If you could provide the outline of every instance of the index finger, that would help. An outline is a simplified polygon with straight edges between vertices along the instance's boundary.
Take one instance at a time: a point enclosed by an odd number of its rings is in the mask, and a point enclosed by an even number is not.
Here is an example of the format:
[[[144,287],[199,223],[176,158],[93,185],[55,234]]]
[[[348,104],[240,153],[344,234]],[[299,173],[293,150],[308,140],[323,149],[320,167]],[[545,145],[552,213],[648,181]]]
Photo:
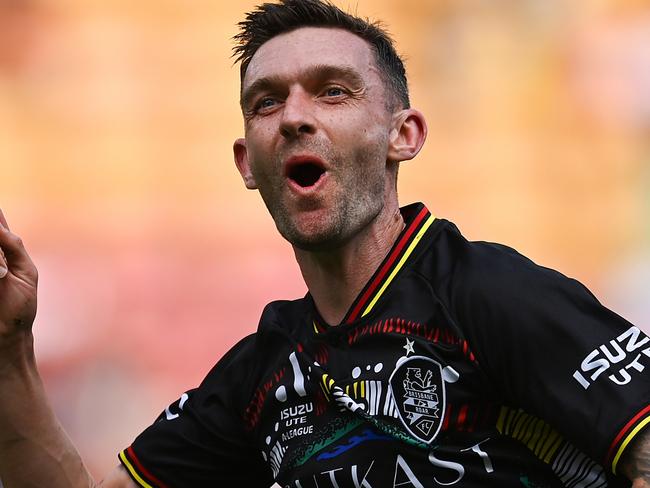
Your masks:
[[[4,216],[2,211],[0,208],[0,223],[4,228],[9,229],[9,227],[5,217]]]

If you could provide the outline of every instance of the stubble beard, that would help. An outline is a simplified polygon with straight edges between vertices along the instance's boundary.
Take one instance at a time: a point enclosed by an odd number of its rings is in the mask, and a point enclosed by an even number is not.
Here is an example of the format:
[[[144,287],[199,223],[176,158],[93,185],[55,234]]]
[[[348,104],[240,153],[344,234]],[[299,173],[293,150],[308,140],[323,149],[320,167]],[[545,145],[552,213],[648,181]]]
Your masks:
[[[330,162],[331,167],[329,177],[334,179],[334,193],[307,203],[305,210],[330,207],[318,221],[306,226],[301,226],[288,207],[286,199],[282,197],[284,181],[280,180],[267,192],[262,192],[262,196],[280,234],[295,247],[302,250],[316,252],[330,251],[340,248],[374,221],[384,207],[386,186],[385,175],[385,153],[382,153],[383,141],[358,149],[348,156],[334,154],[328,148],[311,146],[309,149]],[[382,161],[381,165],[376,161]]]

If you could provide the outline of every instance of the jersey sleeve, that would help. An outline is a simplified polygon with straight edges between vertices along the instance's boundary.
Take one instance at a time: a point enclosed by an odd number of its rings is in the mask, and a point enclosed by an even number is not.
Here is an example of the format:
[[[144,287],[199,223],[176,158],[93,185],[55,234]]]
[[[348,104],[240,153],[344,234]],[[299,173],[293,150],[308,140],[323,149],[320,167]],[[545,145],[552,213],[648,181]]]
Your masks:
[[[203,486],[227,486],[270,487],[273,483],[271,473],[262,457],[261,451],[255,447],[243,425],[241,406],[251,391],[249,378],[254,376],[255,334],[243,340],[229,351],[210,372],[198,388],[185,393],[162,413],[153,424],[140,434],[130,446],[119,453],[119,459],[137,484],[145,488],[193,488]]]
[[[538,266],[512,249],[494,244],[466,242],[462,247],[461,257],[451,280],[451,308],[465,331],[478,361],[497,391],[512,405],[543,418],[595,460],[602,463],[616,473],[617,464],[626,447],[650,422],[650,340],[644,332],[602,305],[582,284],[555,271]]]

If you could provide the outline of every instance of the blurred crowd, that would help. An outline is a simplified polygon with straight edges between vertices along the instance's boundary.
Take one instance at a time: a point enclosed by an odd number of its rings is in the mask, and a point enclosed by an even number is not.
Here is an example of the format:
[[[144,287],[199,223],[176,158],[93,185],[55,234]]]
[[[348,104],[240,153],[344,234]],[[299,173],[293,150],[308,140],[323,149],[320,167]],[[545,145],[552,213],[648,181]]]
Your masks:
[[[254,331],[263,305],[271,299],[297,297],[306,293],[289,247],[278,237],[258,195],[245,191],[231,160],[232,141],[243,134],[238,99],[239,72],[229,56],[238,20],[257,2],[237,0],[231,2],[163,0],[0,0],[0,205],[13,229],[24,239],[40,271],[40,305],[35,330],[40,366],[57,413],[95,473],[104,472],[117,463],[116,453],[181,392],[196,385],[214,362],[240,337]],[[386,22],[408,64],[413,105],[426,113],[430,138],[420,157],[401,168],[401,203],[422,200],[439,216],[454,220],[469,238],[505,242],[537,261],[584,281],[605,304],[643,328],[650,330],[650,4],[646,0],[362,0],[338,5]]]

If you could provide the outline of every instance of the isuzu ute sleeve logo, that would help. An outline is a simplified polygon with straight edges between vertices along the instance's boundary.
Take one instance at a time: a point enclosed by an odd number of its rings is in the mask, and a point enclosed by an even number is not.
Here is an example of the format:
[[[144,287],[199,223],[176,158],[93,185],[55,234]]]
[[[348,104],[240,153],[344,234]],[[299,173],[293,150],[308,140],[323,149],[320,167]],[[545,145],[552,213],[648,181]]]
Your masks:
[[[412,436],[421,441],[428,444],[434,440],[441,428],[445,409],[445,387],[442,375],[442,368],[439,363],[429,358],[421,356],[413,356],[400,361],[397,365],[390,378],[390,386],[397,408],[400,419],[405,428]]]
[[[573,377],[586,391],[602,373],[611,373],[606,377],[614,383],[620,386],[630,383],[634,377],[643,372],[648,363],[650,356],[649,338],[639,328],[632,326],[617,337],[591,351],[581,362],[580,368],[573,373]]]

